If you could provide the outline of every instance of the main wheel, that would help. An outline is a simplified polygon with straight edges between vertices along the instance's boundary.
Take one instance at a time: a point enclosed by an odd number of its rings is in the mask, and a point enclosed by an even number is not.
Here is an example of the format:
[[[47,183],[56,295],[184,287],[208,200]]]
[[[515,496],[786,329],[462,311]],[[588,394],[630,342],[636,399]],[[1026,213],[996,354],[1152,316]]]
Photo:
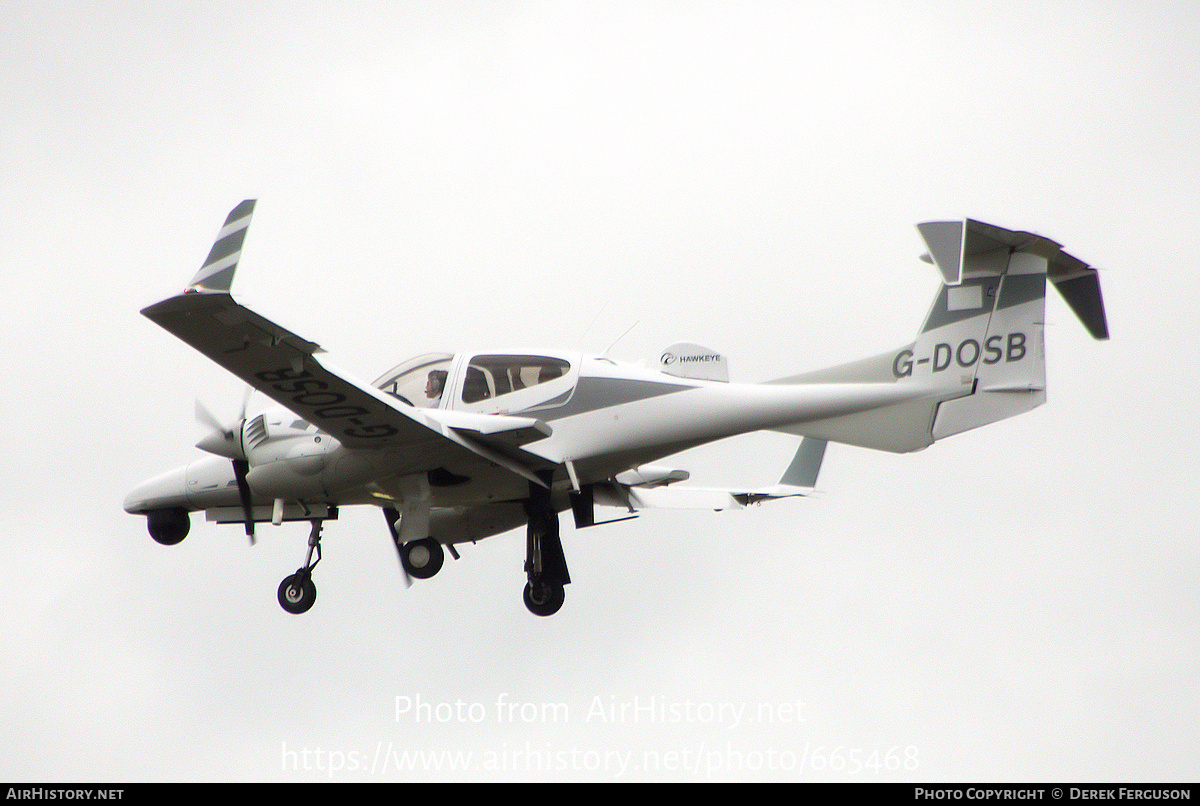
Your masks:
[[[444,551],[440,543],[431,537],[412,541],[403,545],[401,552],[401,559],[408,574],[416,579],[428,579],[435,575],[441,568],[444,562]]]
[[[278,591],[278,601],[284,610],[293,614],[299,614],[307,611],[314,605],[316,594],[316,589],[309,574],[299,572],[285,578],[280,585]]]
[[[549,616],[555,614],[563,605],[565,598],[564,585],[542,581],[535,583],[526,583],[523,596],[526,607],[534,614],[540,616]]]

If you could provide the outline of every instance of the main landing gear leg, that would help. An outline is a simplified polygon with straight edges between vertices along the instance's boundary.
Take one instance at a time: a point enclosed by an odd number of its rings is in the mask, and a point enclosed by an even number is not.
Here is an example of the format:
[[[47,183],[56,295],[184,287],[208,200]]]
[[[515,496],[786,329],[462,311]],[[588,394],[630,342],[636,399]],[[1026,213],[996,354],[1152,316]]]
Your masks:
[[[524,602],[531,612],[539,616],[548,616],[554,614],[562,607],[565,597],[564,587],[570,580],[559,534],[559,517],[551,502],[550,490],[530,483],[530,496],[526,503],[526,510],[528,518],[526,570],[528,581],[524,591]]]
[[[403,477],[399,483],[404,499],[402,512],[393,507],[385,507],[383,511],[406,578],[406,584],[410,584],[412,579],[429,579],[442,568],[444,561],[444,551],[441,543],[430,535],[431,492],[428,480],[424,474]]]
[[[315,601],[316,589],[311,577],[313,569],[321,559],[320,539],[323,522],[319,520],[313,520],[308,545],[308,549],[304,565],[294,574],[285,578],[280,585],[278,591],[278,601],[285,611],[295,614],[304,613],[312,607]]]

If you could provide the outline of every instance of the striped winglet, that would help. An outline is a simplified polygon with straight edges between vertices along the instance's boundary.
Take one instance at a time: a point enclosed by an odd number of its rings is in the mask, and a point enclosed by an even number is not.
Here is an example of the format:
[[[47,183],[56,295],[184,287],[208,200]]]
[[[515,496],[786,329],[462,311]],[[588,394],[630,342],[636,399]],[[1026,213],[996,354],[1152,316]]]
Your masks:
[[[239,261],[247,229],[251,219],[256,200],[245,200],[230,212],[202,268],[192,279],[184,293],[228,293]]]

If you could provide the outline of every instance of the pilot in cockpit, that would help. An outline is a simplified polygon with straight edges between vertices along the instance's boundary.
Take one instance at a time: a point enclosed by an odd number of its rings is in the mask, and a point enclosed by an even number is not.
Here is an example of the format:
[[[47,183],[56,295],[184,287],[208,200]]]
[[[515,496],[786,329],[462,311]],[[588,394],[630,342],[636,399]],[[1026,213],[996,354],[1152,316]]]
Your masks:
[[[440,400],[443,392],[446,379],[448,374],[446,370],[436,369],[428,373],[425,395],[431,402],[431,406],[436,406]]]

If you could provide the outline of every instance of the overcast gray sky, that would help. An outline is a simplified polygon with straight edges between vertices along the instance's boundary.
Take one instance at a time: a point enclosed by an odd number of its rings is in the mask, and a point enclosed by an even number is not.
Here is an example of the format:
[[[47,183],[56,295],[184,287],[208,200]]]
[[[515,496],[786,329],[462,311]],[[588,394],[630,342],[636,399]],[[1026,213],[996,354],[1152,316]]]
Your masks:
[[[9,445],[0,472],[4,532],[0,778],[31,780],[1195,780],[1200,717],[1195,385],[1197,269],[1200,9],[1192,2],[851,2],[7,3],[0,60],[3,256],[12,305],[0,324],[9,357]],[[178,290],[199,266],[228,209],[249,196],[260,200],[234,291],[245,304],[326,347],[333,363],[367,378],[420,351],[521,344],[607,349],[621,359],[652,359],[668,343],[692,340],[727,352],[735,380],[763,380],[880,352],[911,340],[938,284],[913,224],[966,216],[1047,235],[1101,270],[1113,340],[1093,343],[1056,295],[1048,301],[1048,406],[905,457],[832,445],[816,497],[729,513],[663,513],[563,537],[574,583],[558,616],[537,620],[521,604],[523,541],[518,532],[469,547],[434,580],[405,589],[378,513],[349,511],[327,528],[314,610],[290,617],[275,602],[276,585],[304,560],[305,525],[265,528],[252,549],[239,529],[198,523],[180,547],[158,547],[120,502],[135,483],[197,457],[193,401],[232,413],[242,400],[240,384],[137,313]],[[697,482],[772,483],[794,445],[784,436],[754,436],[681,458]]]

